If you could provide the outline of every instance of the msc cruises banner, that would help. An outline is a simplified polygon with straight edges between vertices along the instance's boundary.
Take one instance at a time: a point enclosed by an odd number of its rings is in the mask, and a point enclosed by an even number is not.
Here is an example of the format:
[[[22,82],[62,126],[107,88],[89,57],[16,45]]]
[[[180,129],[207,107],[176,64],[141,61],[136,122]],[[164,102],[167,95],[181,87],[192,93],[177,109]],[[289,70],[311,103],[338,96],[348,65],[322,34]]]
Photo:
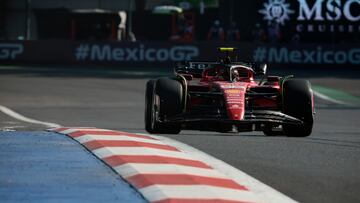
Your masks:
[[[273,23],[279,24],[282,29],[287,32],[283,34],[292,34],[297,33],[308,40],[321,41],[327,38],[329,42],[335,38],[339,41],[346,41],[359,40],[360,30],[360,0],[264,0],[260,1],[256,1],[258,23],[264,23],[269,25]]]

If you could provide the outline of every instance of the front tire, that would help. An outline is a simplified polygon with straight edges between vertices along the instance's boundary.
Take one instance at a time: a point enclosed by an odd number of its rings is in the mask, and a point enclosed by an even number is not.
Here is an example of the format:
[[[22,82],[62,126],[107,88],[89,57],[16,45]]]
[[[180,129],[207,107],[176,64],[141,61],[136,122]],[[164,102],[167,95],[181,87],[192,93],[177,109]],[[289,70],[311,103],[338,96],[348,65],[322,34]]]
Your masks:
[[[183,91],[181,83],[175,80],[168,78],[161,78],[157,80],[152,80],[147,83],[146,93],[145,116],[145,128],[149,133],[164,134],[176,134],[180,133],[181,129],[179,124],[175,124],[163,122],[166,118],[177,115],[182,112],[182,105]]]
[[[159,104],[157,96],[155,93],[155,89],[156,81],[154,80],[149,80],[146,85],[145,102],[145,130],[150,133],[158,133],[160,129],[160,125],[158,121],[158,108]]]
[[[290,137],[306,137],[310,135],[312,131],[313,125],[313,114],[314,116],[313,107],[313,98],[311,86],[309,81],[305,80],[294,79],[290,79],[285,81],[283,85],[283,112],[286,114],[294,117],[300,119],[304,123],[301,125],[296,125],[284,124],[283,127],[284,134]]]
[[[169,78],[159,78],[156,84],[156,92],[160,99],[160,115],[163,120],[181,113],[183,109],[183,89],[182,85],[179,81]],[[178,124],[163,124],[162,129],[163,133],[170,134],[179,134],[181,130],[180,125]]]

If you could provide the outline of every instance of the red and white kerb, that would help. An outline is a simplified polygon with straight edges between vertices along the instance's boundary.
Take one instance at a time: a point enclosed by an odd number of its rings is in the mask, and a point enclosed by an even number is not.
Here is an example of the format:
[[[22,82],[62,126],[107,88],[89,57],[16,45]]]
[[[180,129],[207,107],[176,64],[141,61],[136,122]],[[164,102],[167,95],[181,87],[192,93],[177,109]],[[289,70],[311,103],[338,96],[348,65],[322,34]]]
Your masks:
[[[83,145],[96,156],[111,167],[123,178],[130,184],[136,188],[149,202],[160,203],[193,203],[215,202],[219,203],[260,202],[256,195],[246,187],[234,181],[222,173],[214,169],[204,162],[195,158],[191,154],[186,153],[155,138],[147,135],[92,128],[56,128],[51,130],[53,131],[68,135]]]

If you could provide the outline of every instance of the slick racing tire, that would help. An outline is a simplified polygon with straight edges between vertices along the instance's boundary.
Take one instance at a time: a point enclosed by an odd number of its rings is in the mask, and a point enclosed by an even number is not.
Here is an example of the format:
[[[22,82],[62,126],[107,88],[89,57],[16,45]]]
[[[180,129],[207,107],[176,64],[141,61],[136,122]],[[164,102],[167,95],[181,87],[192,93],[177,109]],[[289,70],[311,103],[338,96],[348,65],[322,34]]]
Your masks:
[[[176,115],[181,113],[183,109],[182,105],[183,103],[183,88],[181,83],[177,81],[170,78],[161,78],[157,80],[156,87],[156,92],[160,99],[160,117],[164,119],[165,118],[169,118]],[[177,134],[179,133],[181,129],[179,124],[164,124],[162,127],[162,133],[171,134]]]
[[[313,98],[311,86],[309,81],[305,80],[294,79],[290,79],[285,81],[283,85],[283,113],[299,119],[304,123],[302,125],[298,125],[284,124],[283,129],[284,134],[290,137],[305,137],[310,135],[312,131],[313,125],[313,114],[314,116],[313,107]]]
[[[156,81],[155,80],[151,80],[146,83],[145,103],[145,130],[150,133],[156,133],[159,131],[160,125],[159,127],[158,116],[158,105],[159,107],[158,97],[155,93],[155,87]]]
[[[145,110],[145,128],[147,132],[154,134],[178,134],[180,131],[180,126],[175,124],[170,124],[159,121],[166,117],[175,115],[182,112],[182,87],[180,83],[174,80],[167,78],[161,78],[157,80],[151,80],[147,83],[146,87]]]

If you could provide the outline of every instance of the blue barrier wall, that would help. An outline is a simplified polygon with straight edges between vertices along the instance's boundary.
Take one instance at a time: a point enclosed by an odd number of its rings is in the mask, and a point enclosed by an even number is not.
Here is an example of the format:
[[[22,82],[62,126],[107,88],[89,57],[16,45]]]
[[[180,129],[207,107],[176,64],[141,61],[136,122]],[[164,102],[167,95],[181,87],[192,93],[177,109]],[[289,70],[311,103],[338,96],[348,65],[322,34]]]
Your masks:
[[[123,66],[129,67],[162,66],[171,66],[178,62],[192,60],[217,60],[218,54],[216,50],[220,46],[231,46],[239,48],[239,57],[241,61],[266,63],[279,67],[291,68],[295,67],[344,68],[357,68],[360,63],[360,44],[338,44],[334,45],[318,44],[282,44],[260,43],[230,43],[224,44],[213,42],[179,43],[165,42],[102,42],[80,41],[46,41],[0,41],[0,63],[5,64],[61,64],[90,65],[94,64],[101,65],[113,65],[120,68]]]

